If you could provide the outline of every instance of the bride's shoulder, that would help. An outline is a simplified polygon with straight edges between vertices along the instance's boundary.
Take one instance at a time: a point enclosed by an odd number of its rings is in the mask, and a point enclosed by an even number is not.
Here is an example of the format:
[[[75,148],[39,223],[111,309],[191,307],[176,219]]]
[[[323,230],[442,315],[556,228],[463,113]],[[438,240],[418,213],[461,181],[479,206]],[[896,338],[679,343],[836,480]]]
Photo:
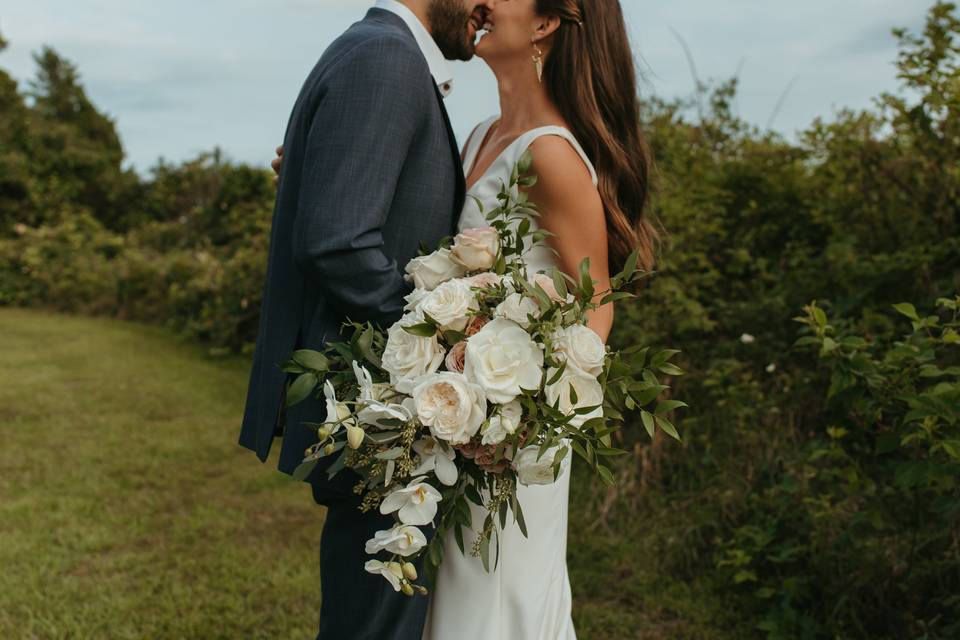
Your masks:
[[[532,159],[531,171],[537,175],[541,187],[548,187],[552,191],[560,191],[570,193],[596,192],[593,169],[584,153],[574,145],[573,141],[562,136],[544,135],[533,140],[529,146]]]

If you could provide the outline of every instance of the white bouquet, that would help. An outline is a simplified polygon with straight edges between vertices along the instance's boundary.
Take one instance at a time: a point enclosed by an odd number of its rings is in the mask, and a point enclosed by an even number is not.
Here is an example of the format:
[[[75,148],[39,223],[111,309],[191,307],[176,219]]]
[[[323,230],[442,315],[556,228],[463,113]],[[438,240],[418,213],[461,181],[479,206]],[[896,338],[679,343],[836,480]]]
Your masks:
[[[303,480],[323,456],[337,456],[326,472],[331,476],[348,466],[362,476],[354,491],[363,495],[361,508],[395,515],[395,525],[366,542],[368,572],[380,574],[404,594],[427,593],[411,560],[424,553],[427,578],[431,580],[442,559],[444,537],[451,533],[464,553],[463,526],[472,527],[470,502],[487,509],[487,516],[470,550],[490,570],[491,542],[499,545],[499,532],[508,525],[508,516],[527,535],[516,486],[553,483],[576,452],[609,485],[615,480],[604,459],[626,452],[611,446],[611,434],[623,425],[623,411],[636,410],[651,438],[657,426],[675,438],[680,438],[665,414],[686,403],[667,399],[648,409],[666,389],[655,372],[679,376],[683,371],[667,361],[678,352],[669,348],[650,355],[648,346],[612,352],[586,324],[586,311],[633,295],[624,290],[643,276],[633,254],[622,272],[611,278],[611,291],[596,292],[586,259],[575,278],[557,271],[529,274],[522,256],[533,246],[545,243],[547,231],[530,229],[536,208],[517,187],[534,185],[526,155],[514,170],[510,185],[501,190],[498,207],[486,216],[491,226],[466,230],[444,246],[407,264],[406,273],[415,286],[403,317],[386,331],[352,322],[352,340],[326,344],[323,351],[301,350],[293,353],[283,370],[296,375],[288,390],[288,404],[299,402],[320,388],[326,400],[326,422],[305,424],[318,432],[319,442],[308,449],[294,476]],[[422,527],[437,526],[429,545]]]

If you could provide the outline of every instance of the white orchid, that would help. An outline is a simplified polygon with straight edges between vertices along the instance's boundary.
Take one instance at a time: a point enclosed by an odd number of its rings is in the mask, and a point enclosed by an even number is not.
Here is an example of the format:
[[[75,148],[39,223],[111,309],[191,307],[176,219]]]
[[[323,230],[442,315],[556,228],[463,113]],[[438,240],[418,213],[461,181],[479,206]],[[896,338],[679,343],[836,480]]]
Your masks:
[[[355,425],[350,408],[345,404],[337,400],[334,387],[330,381],[326,380],[324,384],[324,392],[326,407],[326,421],[321,429],[327,436],[335,434],[345,425]]]
[[[405,557],[415,554],[427,544],[426,538],[422,531],[415,526],[400,524],[390,529],[377,531],[374,537],[366,542],[365,551],[369,554],[375,554],[384,551]]]
[[[384,421],[393,420],[399,420],[405,422],[410,421],[415,413],[408,398],[402,404],[390,403],[386,403],[378,401],[370,401],[358,412],[357,417],[361,424],[377,426],[383,428],[389,428],[389,425]]]
[[[392,386],[387,383],[374,383],[371,375],[367,369],[354,360],[352,364],[355,377],[358,383],[359,389],[358,401],[363,402],[378,401],[382,401],[393,393]]]
[[[432,437],[427,437],[415,441],[412,446],[415,452],[419,455],[420,463],[416,468],[411,471],[411,475],[417,476],[434,471],[439,481],[446,486],[453,486],[457,482],[458,471],[454,461],[456,453],[452,447],[442,448],[438,440]]]
[[[401,580],[403,577],[402,566],[397,562],[385,562],[374,559],[366,562],[364,567],[367,572],[376,575],[382,575],[391,585],[395,591],[400,591],[401,585]]]
[[[395,490],[384,499],[380,506],[380,512],[385,515],[398,511],[399,520],[405,525],[425,525],[432,522],[437,512],[438,504],[442,498],[440,492],[432,486],[423,482],[425,476],[417,476],[404,488]]]

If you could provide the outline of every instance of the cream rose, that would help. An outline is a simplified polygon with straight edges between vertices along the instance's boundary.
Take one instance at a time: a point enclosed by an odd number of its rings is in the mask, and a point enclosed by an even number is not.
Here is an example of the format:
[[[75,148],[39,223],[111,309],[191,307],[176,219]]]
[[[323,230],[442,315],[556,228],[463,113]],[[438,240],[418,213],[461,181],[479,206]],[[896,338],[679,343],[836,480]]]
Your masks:
[[[491,402],[505,404],[516,398],[524,389],[531,390],[538,389],[543,378],[543,353],[527,332],[515,322],[497,317],[484,326],[479,332],[468,339],[464,367],[464,375],[483,388]]]
[[[464,267],[469,271],[473,271],[490,269],[495,263],[500,247],[499,235],[496,229],[488,227],[466,229],[455,237],[450,257],[454,261]]]
[[[464,444],[478,431],[486,416],[486,398],[483,390],[480,386],[469,381],[461,374],[449,372],[440,372],[422,378],[413,390],[413,398],[416,405],[417,414],[422,423],[430,428],[432,435],[451,444]]]
[[[572,365],[592,376],[597,377],[602,373],[606,355],[606,349],[601,337],[594,331],[585,325],[573,325],[556,330],[553,339],[554,352],[562,359],[567,361],[568,367]]]
[[[476,296],[465,281],[456,279],[441,284],[421,301],[418,308],[425,316],[429,316],[439,323],[442,329],[446,330],[463,331],[469,320],[469,313],[478,308]]]
[[[576,368],[572,368],[568,366],[556,383],[549,385],[545,388],[546,400],[551,406],[558,402],[558,409],[565,415],[573,417],[569,425],[579,427],[588,420],[597,417],[602,417],[603,392],[600,384],[596,378]],[[574,409],[597,406],[597,408],[586,414],[576,414]],[[578,398],[575,405],[571,400],[570,388],[572,384]],[[554,375],[556,370],[552,369],[547,372],[548,379]]]
[[[539,446],[533,445],[521,448],[511,464],[517,472],[519,482],[524,485],[543,485],[555,483],[552,466],[557,452],[564,446],[568,446],[564,440],[547,449],[538,459]],[[571,456],[568,450],[560,464],[560,474],[564,473],[570,464]]]
[[[451,279],[461,277],[466,273],[464,267],[451,259],[451,253],[449,249],[442,248],[430,254],[412,259],[406,266],[405,270],[408,275],[408,279],[412,280],[416,288],[428,290],[433,290],[442,283]]]
[[[414,380],[423,375],[437,371],[445,356],[444,350],[436,336],[426,337],[416,336],[406,331],[403,326],[409,326],[423,322],[423,316],[415,313],[406,315],[388,329],[387,341],[382,358],[383,368],[390,374],[391,382],[400,393],[409,393]]]
[[[518,324],[525,329],[530,325],[529,315],[539,319],[540,313],[540,309],[538,304],[534,300],[519,293],[512,293],[506,297],[504,301],[498,305],[494,311],[494,316],[505,318]]]

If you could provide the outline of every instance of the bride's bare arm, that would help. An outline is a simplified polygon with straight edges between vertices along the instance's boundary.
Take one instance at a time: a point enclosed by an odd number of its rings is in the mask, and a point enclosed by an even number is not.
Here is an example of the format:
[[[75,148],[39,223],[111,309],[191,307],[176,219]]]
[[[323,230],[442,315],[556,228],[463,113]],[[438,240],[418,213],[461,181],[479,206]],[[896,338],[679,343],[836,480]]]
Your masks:
[[[590,257],[591,277],[597,281],[596,289],[598,293],[610,289],[610,277],[608,262],[608,239],[603,204],[587,167],[580,156],[567,140],[556,136],[542,136],[529,147],[534,158],[532,170],[538,177],[537,185],[529,189],[529,196],[538,206],[541,213],[540,226],[554,234],[549,243],[559,253],[558,266],[563,272],[576,277],[582,258]],[[614,314],[612,303],[588,314],[588,324],[606,342],[612,327]]]

